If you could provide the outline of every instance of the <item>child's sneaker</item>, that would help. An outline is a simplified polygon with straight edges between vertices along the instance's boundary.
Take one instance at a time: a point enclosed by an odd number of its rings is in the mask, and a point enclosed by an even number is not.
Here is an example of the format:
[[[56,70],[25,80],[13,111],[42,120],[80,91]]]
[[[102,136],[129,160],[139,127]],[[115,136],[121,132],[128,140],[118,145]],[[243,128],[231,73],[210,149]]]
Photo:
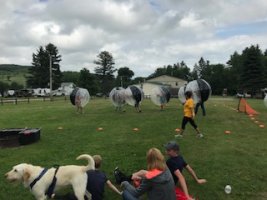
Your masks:
[[[120,185],[123,181],[127,181],[130,182],[131,180],[131,176],[126,176],[117,166],[114,170],[114,176],[117,184]]]
[[[203,138],[204,136],[204,135],[200,133],[198,134],[197,135],[198,138]]]
[[[122,180],[121,176],[121,172],[118,167],[116,167],[113,173],[114,173],[114,176],[117,184],[121,184]]]

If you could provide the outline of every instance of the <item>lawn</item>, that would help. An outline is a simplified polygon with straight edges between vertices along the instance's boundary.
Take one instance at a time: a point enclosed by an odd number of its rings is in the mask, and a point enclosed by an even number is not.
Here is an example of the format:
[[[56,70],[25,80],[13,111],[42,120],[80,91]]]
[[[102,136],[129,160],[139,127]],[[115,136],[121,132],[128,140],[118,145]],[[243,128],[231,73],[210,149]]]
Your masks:
[[[0,199],[9,200],[34,199],[30,192],[21,185],[8,183],[3,176],[14,165],[24,162],[46,167],[50,167],[56,164],[63,165],[73,164],[84,165],[86,161],[75,161],[76,156],[85,153],[93,155],[100,154],[104,160],[102,168],[114,183],[113,170],[117,165],[124,171],[129,173],[146,167],[146,151],[152,147],[156,147],[164,152],[163,144],[170,140],[174,140],[175,129],[179,127],[182,119],[182,107],[177,99],[172,99],[163,112],[147,98],[142,104],[142,113],[136,113],[133,107],[126,106],[126,112],[116,112],[108,99],[92,99],[86,107],[83,115],[76,113],[74,108],[68,100],[22,103],[17,105],[11,104],[0,105],[0,128],[19,128],[24,127],[41,128],[41,140],[35,144],[14,148],[0,149],[1,165],[0,172],[1,176],[0,183]],[[206,104],[207,116],[203,117],[200,111],[195,119],[204,136],[203,140],[196,137],[194,130],[188,125],[183,139],[176,139],[180,145],[181,151],[185,159],[195,171],[199,177],[206,178],[208,182],[204,185],[197,185],[187,172],[183,172],[186,178],[190,193],[201,200],[214,200],[267,199],[267,170],[266,166],[267,160],[267,128],[260,128],[254,121],[267,125],[267,109],[264,105],[262,100],[248,100],[249,104],[260,113],[253,121],[248,115],[236,112],[238,100],[233,98],[212,97]],[[121,199],[121,198],[106,188],[105,200]],[[224,187],[228,184],[232,185],[232,193],[228,195],[224,193]],[[104,131],[97,131],[97,127],[102,127]],[[232,134],[224,134],[225,130],[229,130]],[[133,128],[139,128],[139,131],[133,131]]]

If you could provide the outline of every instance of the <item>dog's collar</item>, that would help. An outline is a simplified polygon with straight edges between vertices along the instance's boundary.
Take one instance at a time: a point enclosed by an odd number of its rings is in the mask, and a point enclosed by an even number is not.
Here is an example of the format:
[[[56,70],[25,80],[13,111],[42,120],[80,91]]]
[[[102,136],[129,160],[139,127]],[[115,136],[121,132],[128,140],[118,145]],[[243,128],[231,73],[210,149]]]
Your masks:
[[[44,168],[37,178],[34,179],[29,186],[30,186],[31,190],[34,186],[42,177],[47,171],[49,169],[45,168]]]

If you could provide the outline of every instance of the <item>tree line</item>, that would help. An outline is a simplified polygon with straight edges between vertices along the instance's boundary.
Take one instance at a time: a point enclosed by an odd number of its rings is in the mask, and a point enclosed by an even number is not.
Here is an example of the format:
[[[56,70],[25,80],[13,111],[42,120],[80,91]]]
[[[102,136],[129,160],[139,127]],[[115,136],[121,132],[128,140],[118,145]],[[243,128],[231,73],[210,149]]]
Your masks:
[[[56,46],[50,43],[44,47],[40,46],[36,53],[33,53],[32,58],[32,65],[29,69],[29,74],[26,78],[27,88],[45,88],[49,86],[50,65],[52,69],[53,85],[52,83],[53,89],[57,89],[60,86],[61,82],[72,82],[79,87],[87,88],[92,95],[99,93],[108,94],[111,89],[116,86],[126,87],[129,85],[144,82],[144,80],[163,75],[167,75],[183,79],[189,81],[200,78],[204,79],[211,85],[213,94],[221,95],[223,90],[227,88],[228,94],[234,94],[237,92],[248,92],[255,96],[261,89],[267,87],[267,49],[263,53],[258,44],[249,46],[251,47],[246,47],[241,53],[235,52],[232,54],[226,64],[212,64],[207,60],[202,57],[200,59],[194,66],[193,71],[188,67],[184,61],[159,67],[150,75],[147,77],[138,77],[134,78],[134,73],[129,67],[125,66],[118,69],[115,68],[115,62],[111,53],[107,51],[103,51],[99,53],[93,63],[95,64],[94,73],[90,72],[85,66],[80,72],[70,71],[61,72],[60,65],[62,58]],[[1,91],[1,81],[0,83],[0,93]],[[118,74],[115,76],[115,71]]]

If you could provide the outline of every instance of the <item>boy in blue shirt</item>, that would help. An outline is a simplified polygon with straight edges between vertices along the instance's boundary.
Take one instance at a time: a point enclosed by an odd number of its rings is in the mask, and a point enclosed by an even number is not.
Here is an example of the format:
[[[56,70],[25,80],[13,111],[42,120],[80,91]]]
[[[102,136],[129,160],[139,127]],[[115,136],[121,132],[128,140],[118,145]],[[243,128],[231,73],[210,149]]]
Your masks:
[[[87,171],[88,180],[87,183],[87,191],[91,194],[92,198],[92,200],[102,200],[104,195],[104,188],[106,183],[108,187],[115,192],[120,195],[122,194],[111,182],[106,176],[106,174],[100,170],[102,159],[100,155],[95,155],[93,156],[95,163],[95,170],[91,170]]]
[[[169,157],[166,163],[173,177],[175,184],[175,186],[179,180],[179,182],[180,186],[188,199],[192,199],[191,198],[189,195],[186,182],[184,177],[182,174],[183,169],[185,168],[191,175],[198,184],[203,184],[207,182],[206,179],[199,179],[193,169],[189,166],[184,159],[179,153],[179,145],[174,141],[170,141],[165,145],[166,153]]]

